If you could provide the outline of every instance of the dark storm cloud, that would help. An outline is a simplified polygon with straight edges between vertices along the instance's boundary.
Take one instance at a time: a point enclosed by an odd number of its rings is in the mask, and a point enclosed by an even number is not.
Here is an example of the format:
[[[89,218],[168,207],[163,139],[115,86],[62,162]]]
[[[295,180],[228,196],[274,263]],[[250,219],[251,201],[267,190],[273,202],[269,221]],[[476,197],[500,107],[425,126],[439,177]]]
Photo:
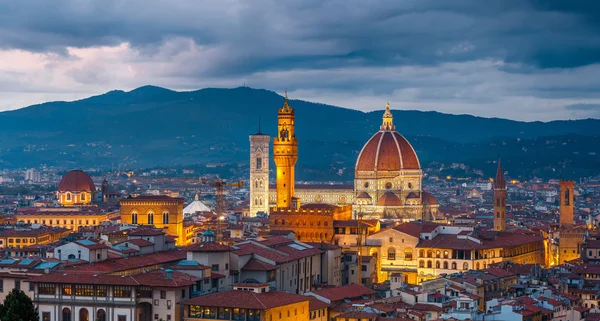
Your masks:
[[[318,1],[314,0],[276,1],[67,1],[0,1],[0,46],[27,50],[64,52],[64,47],[88,47],[128,42],[150,54],[166,39],[177,37],[190,38],[200,45],[228,47],[231,59],[219,61],[219,67],[209,71],[214,76],[293,68],[331,68],[350,65],[371,66],[406,65],[418,64],[423,65],[491,58],[543,68],[580,66],[598,62],[600,58],[599,18],[600,6],[599,2],[549,1],[432,1]]]

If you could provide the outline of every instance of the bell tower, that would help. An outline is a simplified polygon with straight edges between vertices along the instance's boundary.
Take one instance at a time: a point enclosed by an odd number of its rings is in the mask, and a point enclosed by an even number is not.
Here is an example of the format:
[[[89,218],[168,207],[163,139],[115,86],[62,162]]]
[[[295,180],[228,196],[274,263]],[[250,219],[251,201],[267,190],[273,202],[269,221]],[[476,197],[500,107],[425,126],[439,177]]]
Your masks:
[[[498,159],[498,165],[496,177],[494,183],[494,231],[504,231],[506,228],[506,207],[507,189],[502,166],[500,159]]]
[[[560,227],[568,227],[573,226],[574,222],[574,198],[573,191],[575,182],[573,181],[562,180],[559,182],[560,186]]]
[[[276,180],[277,184],[276,205],[279,208],[288,208],[292,207],[292,199],[294,195],[295,166],[298,154],[298,148],[297,139],[295,135],[295,119],[294,110],[289,105],[286,89],[284,106],[278,110],[278,130],[277,137],[275,137],[273,146],[274,152],[274,161],[276,165]]]
[[[255,217],[259,211],[269,215],[269,148],[270,136],[262,133],[260,127],[260,119],[258,131],[256,134],[250,135],[250,217]]]

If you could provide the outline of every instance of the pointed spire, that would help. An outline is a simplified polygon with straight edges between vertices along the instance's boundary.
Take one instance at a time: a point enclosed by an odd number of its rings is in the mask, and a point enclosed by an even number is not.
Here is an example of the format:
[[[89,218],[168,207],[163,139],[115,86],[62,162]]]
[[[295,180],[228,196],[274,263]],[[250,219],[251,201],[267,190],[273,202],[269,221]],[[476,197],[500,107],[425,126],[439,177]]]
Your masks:
[[[386,111],[384,112],[382,126],[381,124],[380,130],[383,131],[393,131],[397,128],[393,125],[393,116],[390,109],[390,105],[389,100],[386,104]]]
[[[290,108],[288,101],[289,100],[288,98],[287,89],[286,87],[284,94],[285,98],[284,105],[282,109],[287,112],[291,110],[291,106]]]
[[[498,166],[496,176],[494,183],[495,188],[499,188],[504,189],[506,188],[506,183],[500,157],[498,159]]]
[[[261,119],[259,115],[258,117],[258,130],[257,134],[260,135],[262,135],[261,128]]]

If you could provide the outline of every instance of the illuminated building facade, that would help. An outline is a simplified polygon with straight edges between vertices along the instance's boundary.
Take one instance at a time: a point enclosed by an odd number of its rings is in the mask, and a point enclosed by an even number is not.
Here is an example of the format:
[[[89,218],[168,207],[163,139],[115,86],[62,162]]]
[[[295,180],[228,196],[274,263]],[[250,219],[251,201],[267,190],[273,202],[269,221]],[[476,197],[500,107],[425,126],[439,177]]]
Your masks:
[[[560,216],[559,220],[560,224],[557,230],[552,232],[552,247],[553,259],[552,264],[562,264],[565,262],[577,259],[581,257],[581,253],[586,232],[585,226],[578,226],[574,224],[574,195],[575,181],[560,180],[559,184],[560,190],[560,203],[559,210]]]
[[[274,139],[273,154],[274,152],[274,161],[276,165],[276,183],[277,185],[276,208],[288,208],[292,206],[292,198],[294,197],[295,167],[298,155],[298,143],[295,134],[295,120],[294,109],[289,106],[287,92],[283,107],[278,110],[278,131],[277,135]]]
[[[352,206],[338,206],[327,204],[306,204],[297,209],[290,208],[284,209],[277,208],[272,211],[269,218],[271,230],[289,230],[294,232],[297,240],[304,242],[332,242],[334,235],[334,220],[348,220],[352,219]]]
[[[23,222],[27,224],[39,224],[54,227],[59,227],[69,229],[72,231],[78,231],[81,227],[96,226],[103,222],[106,222],[115,219],[119,216],[119,212],[102,212],[98,207],[78,207],[56,208],[49,207],[45,208],[36,207],[34,208],[22,208],[17,211],[16,218],[18,222]]]
[[[260,212],[267,214],[269,213],[269,146],[270,138],[267,134],[260,133],[260,127],[258,133],[250,135],[250,209],[249,216],[254,217]]]
[[[183,219],[184,221],[183,208],[184,202],[183,198],[176,198],[164,195],[143,195],[133,198],[128,198],[120,200],[120,210],[122,222],[127,224],[142,225],[148,225],[166,230],[166,233],[177,237],[176,244],[178,246],[190,245],[193,239],[187,237],[188,233],[184,229]]]

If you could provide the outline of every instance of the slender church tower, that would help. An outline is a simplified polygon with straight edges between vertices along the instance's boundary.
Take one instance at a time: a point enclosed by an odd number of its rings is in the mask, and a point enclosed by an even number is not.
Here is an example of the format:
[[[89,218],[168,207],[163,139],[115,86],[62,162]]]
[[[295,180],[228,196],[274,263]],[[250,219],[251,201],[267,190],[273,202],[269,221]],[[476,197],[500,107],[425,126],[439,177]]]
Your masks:
[[[279,208],[291,208],[294,195],[295,166],[298,154],[298,148],[297,139],[295,135],[295,119],[294,110],[289,105],[286,89],[285,99],[283,107],[278,110],[278,132],[273,144],[274,154],[274,161],[277,167],[276,172],[277,189],[276,198],[276,206]]]
[[[571,180],[571,181],[562,180],[559,182],[560,188],[560,227],[569,227],[574,225],[574,195],[573,191],[575,182]]]
[[[496,177],[494,183],[494,231],[504,231],[506,228],[506,207],[507,189],[502,166],[500,159],[498,159],[498,165]]]
[[[258,132],[250,136],[250,210],[249,217],[255,217],[260,212],[267,214],[269,213],[269,148],[270,136],[262,133],[260,129],[260,119],[259,124]]]

